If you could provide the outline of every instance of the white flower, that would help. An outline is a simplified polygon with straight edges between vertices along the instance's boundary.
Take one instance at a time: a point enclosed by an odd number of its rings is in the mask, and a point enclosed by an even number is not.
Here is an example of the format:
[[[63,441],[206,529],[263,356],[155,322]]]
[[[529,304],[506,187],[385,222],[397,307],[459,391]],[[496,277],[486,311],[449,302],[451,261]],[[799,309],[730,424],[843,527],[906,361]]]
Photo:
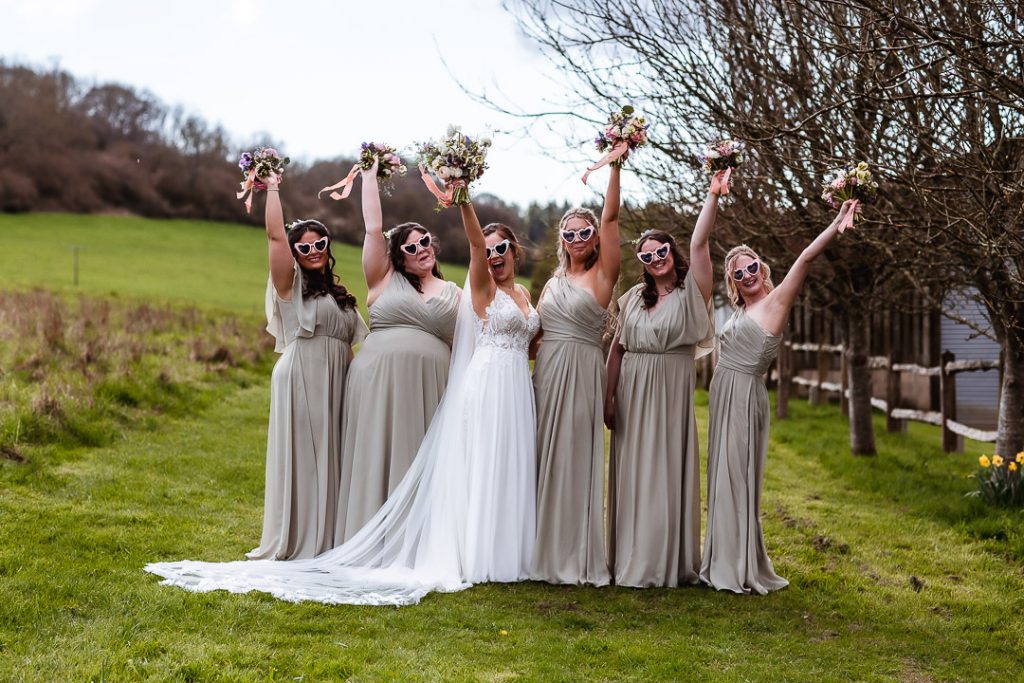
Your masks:
[[[463,174],[463,170],[460,168],[453,168],[450,173],[452,177],[457,179],[462,178]]]
[[[442,166],[437,169],[437,173],[442,180],[448,180],[451,175],[452,171],[446,166]]]

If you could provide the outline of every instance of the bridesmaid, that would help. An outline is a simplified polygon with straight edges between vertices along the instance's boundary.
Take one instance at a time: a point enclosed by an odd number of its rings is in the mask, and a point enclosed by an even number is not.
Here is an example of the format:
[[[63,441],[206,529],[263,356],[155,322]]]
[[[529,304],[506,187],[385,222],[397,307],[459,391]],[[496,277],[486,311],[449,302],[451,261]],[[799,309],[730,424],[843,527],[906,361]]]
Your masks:
[[[367,329],[356,309],[355,298],[336,280],[328,233],[324,226],[316,220],[297,221],[286,234],[276,179],[267,177],[266,225],[270,273],[267,291],[268,330],[276,339],[276,351],[282,353],[272,372],[270,416],[267,447],[264,523],[260,546],[247,554],[249,558],[284,560],[313,557],[334,547],[338,494],[341,439],[340,426],[346,374],[352,355],[352,345],[361,342]]]
[[[765,548],[760,521],[760,504],[769,433],[769,398],[762,378],[775,356],[791,308],[807,275],[809,265],[838,233],[837,227],[852,208],[850,202],[844,202],[835,220],[802,253],[777,289],[773,288],[768,267],[749,246],[741,245],[730,250],[725,259],[726,287],[735,312],[720,333],[720,357],[711,383],[709,403],[708,515],[700,580],[716,589],[763,594],[788,586],[788,581],[776,575]]]
[[[693,404],[695,385],[694,360],[711,351],[714,329],[712,305],[713,271],[708,238],[715,224],[718,199],[721,192],[721,174],[716,174],[691,237],[689,264],[679,252],[673,238],[665,232],[649,229],[637,242],[636,253],[643,266],[643,280],[620,298],[619,330],[609,354],[605,413],[608,426],[614,430],[611,464],[615,476],[609,494],[611,510],[609,525],[613,533],[609,546],[615,583],[626,587],[675,586],[697,583],[700,564],[700,484],[698,442]]]
[[[605,376],[602,336],[606,327],[607,311],[620,270],[621,253],[619,244],[620,168],[612,165],[600,227],[594,213],[584,208],[571,209],[559,223],[558,268],[545,286],[538,303],[543,333],[535,363],[534,378],[538,425],[537,536],[531,578],[553,583],[606,585],[610,579],[604,545],[604,483],[605,453],[602,416]]]
[[[375,166],[362,173],[362,207],[365,226],[362,264],[368,290],[370,333],[350,369],[343,423],[342,473],[336,544],[349,539],[373,516],[404,476],[417,451],[446,386],[460,290],[456,284],[444,280],[436,259],[437,242],[424,226],[414,222],[403,223],[389,231],[387,241],[382,233],[382,214]]]

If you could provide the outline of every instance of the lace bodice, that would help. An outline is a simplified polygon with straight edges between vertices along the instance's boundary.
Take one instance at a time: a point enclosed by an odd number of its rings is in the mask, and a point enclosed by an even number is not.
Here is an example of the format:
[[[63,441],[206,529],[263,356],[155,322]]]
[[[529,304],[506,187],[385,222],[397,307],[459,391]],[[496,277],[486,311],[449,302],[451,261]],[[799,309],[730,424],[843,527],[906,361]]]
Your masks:
[[[492,347],[521,353],[527,356],[529,344],[540,328],[539,316],[531,304],[529,314],[524,318],[521,310],[513,298],[501,289],[497,289],[494,298],[486,309],[487,319],[477,319],[477,334],[476,343],[477,347]]]

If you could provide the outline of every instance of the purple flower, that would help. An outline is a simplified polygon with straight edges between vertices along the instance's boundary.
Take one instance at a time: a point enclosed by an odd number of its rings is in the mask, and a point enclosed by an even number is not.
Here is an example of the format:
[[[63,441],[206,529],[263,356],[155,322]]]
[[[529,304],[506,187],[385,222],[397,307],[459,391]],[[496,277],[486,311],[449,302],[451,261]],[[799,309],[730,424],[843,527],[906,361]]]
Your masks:
[[[249,152],[243,152],[239,160],[238,165],[243,171],[247,170],[251,166],[253,162],[253,158]]]

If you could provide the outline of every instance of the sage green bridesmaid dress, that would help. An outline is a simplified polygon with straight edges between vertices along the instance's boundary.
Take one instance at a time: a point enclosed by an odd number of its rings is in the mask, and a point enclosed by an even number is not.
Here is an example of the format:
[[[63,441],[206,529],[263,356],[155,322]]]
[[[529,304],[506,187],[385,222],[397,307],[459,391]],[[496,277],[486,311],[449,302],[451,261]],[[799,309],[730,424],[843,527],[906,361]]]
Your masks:
[[[765,547],[760,520],[761,495],[768,444],[770,420],[770,404],[763,378],[777,353],[781,337],[768,334],[740,307],[721,330],[719,360],[712,379],[709,401],[708,510],[703,559],[700,571],[701,581],[717,589],[743,593],[765,593],[788,586],[788,581],[776,574]]]
[[[591,294],[575,285],[562,275],[548,281],[538,307],[544,336],[536,359],[533,379],[537,406],[537,534],[531,570],[531,578],[553,583],[607,585],[610,579],[605,549],[605,453],[603,419],[603,400],[606,383],[606,373],[601,342],[607,319],[607,311],[598,305]]]
[[[265,498],[263,528],[260,546],[246,555],[252,559],[288,560],[313,557],[334,547],[339,488],[341,445],[341,417],[346,377],[352,346],[362,341],[368,329],[355,308],[342,310],[331,296],[303,298],[301,272],[296,264],[291,301],[282,300],[269,282],[267,290],[267,329],[276,338],[276,352],[281,353],[272,373],[270,414],[267,445]]]
[[[404,476],[417,451],[446,387],[460,290],[454,283],[448,282],[440,293],[426,301],[401,273],[393,272],[385,289],[369,309],[370,331],[350,368],[342,428],[343,437],[340,496],[335,543],[339,544],[349,539],[375,514]]]
[[[714,327],[711,305],[705,302],[690,273],[682,286],[673,290],[652,309],[644,309],[641,283],[620,298],[619,342],[624,348],[616,394],[616,429],[614,433],[612,462],[615,469],[613,558],[615,583],[626,587],[675,586],[697,583],[700,564],[700,486],[698,440],[693,403],[696,383],[694,359],[712,351]]]

